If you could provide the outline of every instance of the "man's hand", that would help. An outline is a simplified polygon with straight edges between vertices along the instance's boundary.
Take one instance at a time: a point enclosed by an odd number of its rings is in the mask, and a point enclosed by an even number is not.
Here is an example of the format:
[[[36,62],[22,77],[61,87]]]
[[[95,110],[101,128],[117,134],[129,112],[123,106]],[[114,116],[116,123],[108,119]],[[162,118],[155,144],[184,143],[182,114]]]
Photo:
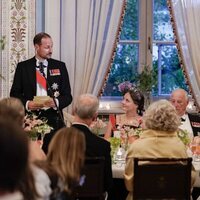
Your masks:
[[[43,105],[45,106],[43,107],[50,107],[55,108],[56,106],[54,102],[53,98],[48,99],[50,100],[45,101]]]
[[[34,101],[29,101],[28,104],[28,109],[31,110],[36,110],[40,109],[44,107],[44,105],[39,103],[35,103]]]

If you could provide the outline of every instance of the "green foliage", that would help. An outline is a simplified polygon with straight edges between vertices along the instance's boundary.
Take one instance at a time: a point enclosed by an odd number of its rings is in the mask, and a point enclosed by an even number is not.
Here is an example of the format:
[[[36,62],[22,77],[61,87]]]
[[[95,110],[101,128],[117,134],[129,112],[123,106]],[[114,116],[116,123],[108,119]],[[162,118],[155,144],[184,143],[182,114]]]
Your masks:
[[[154,40],[163,41],[170,41],[174,39],[172,30],[170,22],[170,18],[169,11],[167,5],[167,1],[165,0],[154,0],[154,10],[153,19],[154,23],[153,24]],[[170,29],[170,31],[166,31],[166,29]]]
[[[112,65],[111,70],[109,77],[103,96],[121,96],[121,94],[118,90],[118,85],[123,82],[126,81],[140,85],[141,90],[147,90],[152,91],[152,95],[158,95],[158,87],[161,86],[161,94],[169,94],[175,88],[179,87],[187,89],[181,67],[180,66],[177,51],[175,45],[161,46],[161,72],[159,82],[159,86],[158,83],[158,57],[153,58],[153,70],[149,74],[148,70],[144,70],[141,74],[138,74],[138,67],[143,67],[138,65],[139,51],[139,45],[135,43],[127,43],[123,41],[139,40],[139,17],[140,0],[127,0],[127,6],[126,13],[124,19],[119,43],[117,49],[114,61]],[[153,21],[153,28],[154,40],[163,41],[170,41],[174,39],[174,38],[170,22],[169,13],[166,0],[154,0]]]
[[[113,158],[115,153],[120,146],[121,140],[120,138],[112,137],[108,139],[110,140],[109,141],[111,146],[111,156],[113,162]]]
[[[30,139],[34,141],[35,140],[36,141],[38,137],[38,133],[34,130],[30,130],[32,131],[26,131],[27,134]]]
[[[154,68],[152,69],[150,69],[150,67],[146,65],[145,65],[142,72],[136,75],[136,77],[135,77],[138,88],[143,92],[151,92],[153,87],[155,87],[157,84],[157,73]]]
[[[122,31],[120,37],[121,40],[137,40],[139,38],[138,34],[139,30],[138,32],[139,15],[138,2],[137,0],[127,0],[126,14],[127,13],[129,13],[124,16],[124,18],[122,27]]]
[[[133,75],[134,74],[136,74],[137,69],[138,45],[134,44],[130,45],[119,44],[117,50],[113,64],[111,68],[111,71],[109,77],[103,96],[121,96],[121,92],[118,91],[118,86],[121,82],[128,81],[134,82]]]

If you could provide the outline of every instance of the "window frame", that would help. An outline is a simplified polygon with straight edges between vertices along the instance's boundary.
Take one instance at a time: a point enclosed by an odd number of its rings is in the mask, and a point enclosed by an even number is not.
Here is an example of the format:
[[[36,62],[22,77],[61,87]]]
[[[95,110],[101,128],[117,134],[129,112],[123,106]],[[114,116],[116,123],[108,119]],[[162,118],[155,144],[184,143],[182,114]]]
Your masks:
[[[144,66],[147,65],[151,67],[149,68],[152,68],[153,62],[153,47],[154,45],[158,46],[170,46],[168,45],[176,46],[176,44],[174,40],[164,41],[154,40],[153,33],[153,16],[154,0],[138,0],[139,6],[138,4],[139,12],[139,21],[138,25],[139,35],[139,39],[137,40],[122,40],[120,39],[118,43],[121,44],[135,44],[139,45],[138,60],[138,64],[137,69],[139,73],[142,71]],[[170,94],[162,94],[161,87],[162,82],[161,73],[161,53],[158,52],[158,96],[152,96],[152,99],[168,98]],[[100,98],[101,102],[106,102],[119,101],[123,98],[122,97],[112,96],[103,96]]]

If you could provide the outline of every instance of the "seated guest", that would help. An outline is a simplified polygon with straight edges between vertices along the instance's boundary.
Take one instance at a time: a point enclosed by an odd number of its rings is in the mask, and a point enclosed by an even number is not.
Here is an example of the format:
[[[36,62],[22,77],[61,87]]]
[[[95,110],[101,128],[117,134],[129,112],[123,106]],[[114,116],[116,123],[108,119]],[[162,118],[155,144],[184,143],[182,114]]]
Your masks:
[[[124,126],[128,126],[132,128],[137,128],[141,127],[142,121],[142,116],[144,109],[144,97],[142,93],[135,87],[131,87],[131,88],[124,90],[123,95],[123,99],[121,103],[122,104],[122,108],[125,112],[125,114],[116,115],[116,120],[114,116],[110,116],[110,117],[106,132],[105,133],[104,138],[107,139],[110,137],[111,137],[113,131],[117,129],[119,125],[119,128],[123,128]]]
[[[176,132],[180,124],[180,120],[173,105],[169,101],[165,100],[159,100],[159,101],[152,103],[146,111],[143,117],[143,122],[146,130],[144,130],[139,139],[132,144],[130,146],[127,153],[126,163],[125,170],[125,175],[124,173],[126,187],[129,193],[127,200],[133,200],[132,192],[133,194],[133,181],[134,177],[133,170],[133,157],[147,157],[145,158],[151,157],[160,158],[164,157],[171,158],[186,158],[188,157],[185,146],[181,140],[178,137]],[[194,183],[195,177],[195,173],[193,170],[192,175],[192,184]]]
[[[0,113],[2,116],[6,115],[6,117],[10,117],[12,118],[14,122],[17,122],[22,128],[24,120],[25,112],[24,108],[20,100],[16,98],[4,98],[0,100]],[[9,116],[8,109],[15,110],[10,113],[10,116]]]
[[[190,138],[193,138],[193,132],[188,115],[186,111],[187,106],[189,102],[189,99],[187,93],[184,89],[175,89],[171,94],[170,98],[170,102],[172,103],[176,110],[178,115],[181,119],[181,125],[178,127],[183,130],[187,130]]]
[[[70,195],[74,187],[78,185],[80,178],[82,168],[84,164],[85,152],[85,138],[82,132],[75,128],[71,127],[72,128],[63,128],[57,131],[57,132],[53,138],[50,143],[46,161],[36,161],[35,164],[44,170],[48,175],[50,177],[52,190],[51,199],[58,199],[67,200],[71,199]]]
[[[24,199],[35,200],[35,198],[40,199],[48,199],[50,192],[51,192],[50,187],[50,181],[47,175],[41,170],[32,164],[32,161],[35,160],[41,159],[40,153],[42,151],[38,145],[34,146],[31,144],[33,144],[29,139],[28,147],[29,145],[29,164],[24,172],[23,182],[22,180],[20,183],[20,188],[19,188],[24,197]],[[0,101],[0,116],[9,122],[15,123],[20,128],[22,127],[22,123],[23,115],[19,112],[18,108],[20,108],[21,103],[18,99],[12,98],[5,98]],[[28,138],[26,132],[22,131],[21,129],[21,133],[27,137],[25,138]],[[40,177],[39,177],[35,175],[40,174]],[[12,106],[16,104],[16,107]]]
[[[18,113],[18,117],[14,117],[14,121],[16,121],[20,124],[19,125],[23,127],[24,125],[25,110],[23,105],[21,101],[19,99],[12,97],[8,97],[10,98],[4,98],[0,100],[0,106],[5,107],[3,106],[7,106],[13,109]],[[29,144],[29,148],[30,152],[29,155],[29,159],[31,162],[38,159],[46,159],[46,156],[42,149],[40,148],[40,144],[36,141],[32,141],[30,140]]]
[[[0,115],[0,156],[2,160],[0,163],[0,199],[10,199],[14,200],[23,199],[35,200],[38,196],[34,184],[34,180],[29,167],[28,156],[29,151],[28,150],[28,140],[23,130],[19,127],[17,123],[13,122],[13,120],[11,124],[10,118],[5,116]],[[9,111],[10,115],[15,115],[15,111],[8,108],[7,111]],[[6,107],[2,108],[1,106],[0,113],[3,114],[2,110]]]
[[[108,197],[109,199],[109,194],[113,186],[112,177],[111,161],[111,157],[110,153],[111,153],[110,143],[102,138],[99,137],[93,133],[91,131],[89,127],[92,122],[96,119],[99,106],[99,102],[97,97],[93,95],[89,94],[82,94],[76,101],[74,113],[75,111],[75,116],[74,121],[72,126],[80,130],[84,133],[86,141],[86,156],[89,157],[104,157],[105,159],[104,183],[104,190],[108,192]]]

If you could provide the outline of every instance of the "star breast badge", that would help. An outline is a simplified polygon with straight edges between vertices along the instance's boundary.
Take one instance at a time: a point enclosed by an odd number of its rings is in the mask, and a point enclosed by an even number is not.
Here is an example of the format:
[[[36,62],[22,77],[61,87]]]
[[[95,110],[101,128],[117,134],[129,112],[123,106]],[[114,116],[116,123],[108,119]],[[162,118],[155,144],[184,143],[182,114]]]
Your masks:
[[[52,87],[53,90],[57,90],[59,86],[58,85],[57,83],[53,83],[51,87]]]
[[[57,91],[54,92],[54,97],[56,98],[61,94]]]

